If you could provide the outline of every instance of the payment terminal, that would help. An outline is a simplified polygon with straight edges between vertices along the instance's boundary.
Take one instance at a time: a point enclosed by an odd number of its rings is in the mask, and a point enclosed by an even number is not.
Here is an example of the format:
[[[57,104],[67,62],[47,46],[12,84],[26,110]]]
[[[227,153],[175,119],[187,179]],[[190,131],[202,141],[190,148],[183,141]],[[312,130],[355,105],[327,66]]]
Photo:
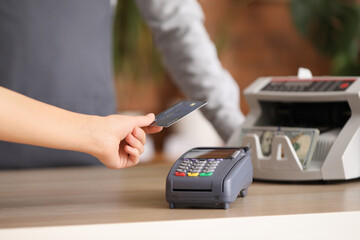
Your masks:
[[[245,197],[247,194],[247,190],[252,182],[253,176],[253,169],[250,157],[249,148],[245,147],[237,148],[193,148],[182,155],[173,165],[167,177],[166,184],[166,198],[169,203],[170,208],[193,207],[218,208],[229,209],[229,203],[234,202],[237,196]]]

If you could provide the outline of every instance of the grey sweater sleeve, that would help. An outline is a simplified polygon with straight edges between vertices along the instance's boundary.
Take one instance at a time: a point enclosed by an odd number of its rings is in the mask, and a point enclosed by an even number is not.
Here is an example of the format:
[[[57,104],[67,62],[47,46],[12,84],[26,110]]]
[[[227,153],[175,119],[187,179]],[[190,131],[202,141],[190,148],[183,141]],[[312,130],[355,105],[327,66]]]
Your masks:
[[[234,130],[241,124],[244,118],[239,108],[239,88],[237,84],[231,76],[221,65],[217,56],[216,48],[210,39],[203,24],[204,16],[200,5],[194,0],[137,0],[140,11],[151,29],[153,33],[156,44],[163,57],[163,61],[167,70],[177,85],[184,93],[188,97],[194,100],[208,101],[208,104],[202,109],[205,116],[213,125],[219,134],[225,141],[229,139]]]

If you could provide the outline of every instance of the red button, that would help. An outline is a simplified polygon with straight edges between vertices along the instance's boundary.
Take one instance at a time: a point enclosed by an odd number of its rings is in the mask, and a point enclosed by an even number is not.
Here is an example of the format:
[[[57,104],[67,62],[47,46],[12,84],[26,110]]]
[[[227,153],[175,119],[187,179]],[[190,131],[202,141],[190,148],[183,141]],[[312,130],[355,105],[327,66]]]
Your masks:
[[[185,176],[185,173],[183,172],[175,172],[175,175],[178,176]]]
[[[347,82],[345,82],[341,84],[340,87],[342,89],[344,89],[348,87],[349,85],[349,83]]]

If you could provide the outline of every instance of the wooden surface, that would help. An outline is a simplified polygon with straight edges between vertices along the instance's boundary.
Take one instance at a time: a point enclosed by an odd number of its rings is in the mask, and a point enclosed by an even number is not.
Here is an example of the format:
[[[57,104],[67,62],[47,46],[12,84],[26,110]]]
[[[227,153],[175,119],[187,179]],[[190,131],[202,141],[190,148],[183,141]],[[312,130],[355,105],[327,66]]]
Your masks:
[[[327,184],[320,183],[314,184],[301,184],[254,182],[251,186],[247,197],[237,199],[228,210],[216,209],[169,209],[168,204],[165,199],[165,178],[171,166],[170,162],[138,165],[132,168],[120,170],[111,170],[101,167],[67,168],[32,170],[0,171],[0,228],[6,228],[73,225],[140,222],[213,218],[223,218],[278,215],[356,211],[360,211],[360,180]]]

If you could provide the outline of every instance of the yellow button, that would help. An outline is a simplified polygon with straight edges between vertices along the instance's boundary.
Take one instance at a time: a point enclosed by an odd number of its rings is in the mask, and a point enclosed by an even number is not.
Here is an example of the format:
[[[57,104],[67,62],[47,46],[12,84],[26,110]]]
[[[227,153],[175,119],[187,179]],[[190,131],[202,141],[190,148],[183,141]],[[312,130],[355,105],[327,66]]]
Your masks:
[[[188,175],[188,176],[195,177],[199,175],[199,173],[193,173],[189,172]]]

